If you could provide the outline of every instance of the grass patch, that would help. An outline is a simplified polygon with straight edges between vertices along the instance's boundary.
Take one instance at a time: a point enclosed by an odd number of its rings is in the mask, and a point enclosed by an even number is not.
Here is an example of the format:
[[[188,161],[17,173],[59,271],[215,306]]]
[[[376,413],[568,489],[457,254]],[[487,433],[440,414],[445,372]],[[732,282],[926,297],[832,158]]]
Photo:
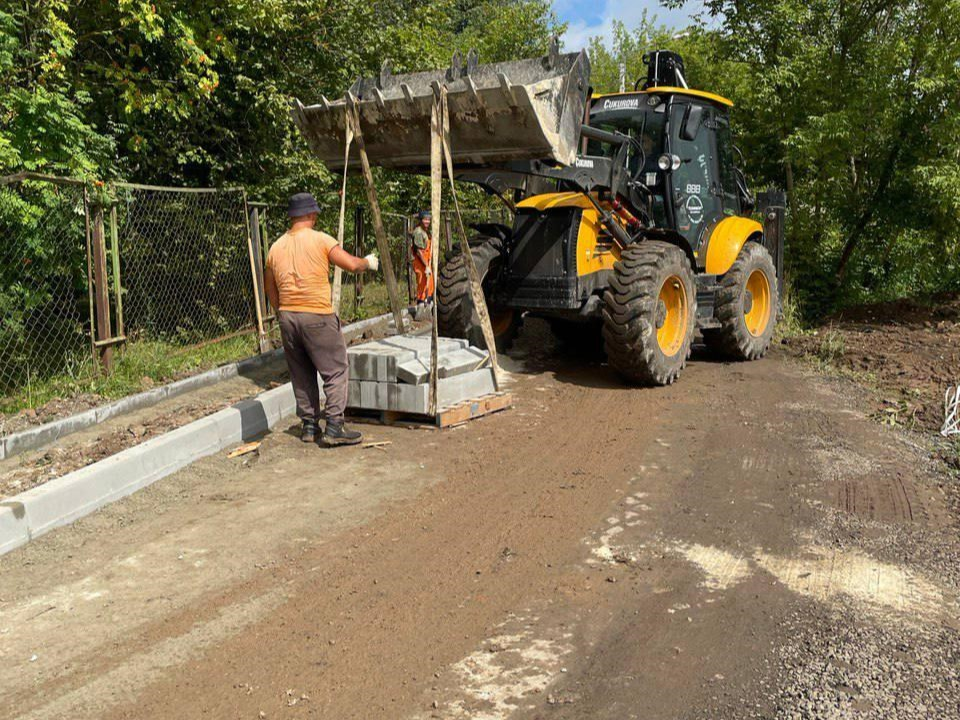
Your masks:
[[[381,283],[368,283],[364,285],[361,300],[359,307],[356,301],[354,284],[352,282],[343,286],[341,304],[341,318],[344,323],[354,322],[379,315],[390,311],[389,300],[385,284]],[[407,301],[405,285],[400,285],[401,302],[405,305]]]
[[[846,341],[842,334],[831,327],[822,334],[817,352],[817,357],[821,366],[825,368],[831,368],[836,367],[840,360],[842,360],[846,350]]]
[[[784,282],[781,288],[780,311],[774,338],[778,341],[802,336],[810,333],[803,324],[800,304],[789,283]]]
[[[80,395],[92,395],[106,400],[115,399],[253,355],[257,350],[255,334],[251,333],[200,346],[184,348],[160,341],[139,341],[118,349],[115,353],[113,369],[110,374],[95,375],[92,361],[88,359],[69,373],[31,383],[12,394],[0,399],[0,413],[13,414],[28,408],[38,408],[53,400],[66,399]]]
[[[84,357],[62,374],[53,377],[36,380],[0,399],[0,414],[12,415],[26,409],[39,408],[55,400],[67,400],[81,396],[91,397],[95,400],[113,400],[257,354],[258,350],[255,333],[250,333],[201,346],[183,347],[168,342],[143,340],[119,347],[115,352],[112,372],[108,375],[95,373],[92,359]],[[357,303],[353,281],[344,284],[340,313],[345,324],[389,312],[389,302],[385,285],[381,283],[368,283],[364,285],[361,303]],[[275,346],[279,346],[279,330],[275,324],[270,334]],[[400,284],[401,300],[406,302],[406,285]]]

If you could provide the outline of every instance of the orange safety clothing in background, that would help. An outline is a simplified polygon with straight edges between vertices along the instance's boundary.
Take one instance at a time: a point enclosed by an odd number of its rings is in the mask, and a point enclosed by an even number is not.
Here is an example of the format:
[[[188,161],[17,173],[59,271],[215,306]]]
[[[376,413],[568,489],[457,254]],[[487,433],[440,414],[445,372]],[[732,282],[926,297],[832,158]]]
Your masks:
[[[432,243],[428,233],[423,227],[419,226],[414,230],[412,239],[413,251],[413,267],[417,282],[417,302],[425,302],[432,299],[434,294],[434,277],[427,274],[427,269],[432,260]]]

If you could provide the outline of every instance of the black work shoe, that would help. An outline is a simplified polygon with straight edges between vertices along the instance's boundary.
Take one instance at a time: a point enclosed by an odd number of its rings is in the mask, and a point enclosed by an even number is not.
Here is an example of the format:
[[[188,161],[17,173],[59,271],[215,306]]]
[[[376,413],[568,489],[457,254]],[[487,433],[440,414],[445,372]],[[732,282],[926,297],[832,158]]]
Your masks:
[[[322,444],[329,447],[344,445],[354,445],[360,443],[362,439],[362,435],[360,432],[348,430],[342,423],[336,423],[328,421],[326,427],[325,431],[321,439]]]
[[[316,439],[318,428],[316,422],[313,420],[303,420],[301,430],[301,441],[305,443],[313,443]]]

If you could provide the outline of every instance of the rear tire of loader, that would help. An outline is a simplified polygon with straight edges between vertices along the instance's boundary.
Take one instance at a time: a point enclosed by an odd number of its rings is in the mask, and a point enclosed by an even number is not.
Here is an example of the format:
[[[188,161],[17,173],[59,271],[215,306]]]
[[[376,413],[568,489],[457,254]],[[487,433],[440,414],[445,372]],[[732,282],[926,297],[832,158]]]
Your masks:
[[[667,385],[674,382],[685,365],[690,353],[696,322],[696,294],[693,270],[684,252],[676,246],[661,241],[645,240],[623,250],[620,260],[614,265],[614,274],[604,295],[603,333],[607,355],[611,366],[629,381],[646,385]]]
[[[441,336],[464,338],[476,347],[486,348],[479,317],[472,299],[467,269],[462,251],[458,249],[451,253],[439,271],[437,291],[438,330]],[[504,264],[502,239],[494,236],[478,235],[470,239],[470,246],[485,295],[489,296],[497,281]],[[515,309],[495,306],[488,301],[487,306],[498,352],[508,350],[518,334],[521,322],[520,312]]]
[[[747,241],[728,272],[721,278],[715,306],[715,315],[721,324],[720,328],[703,330],[705,344],[719,354],[731,359],[745,361],[758,359],[766,353],[770,345],[775,327],[779,304],[778,287],[775,265],[769,252],[762,244]]]

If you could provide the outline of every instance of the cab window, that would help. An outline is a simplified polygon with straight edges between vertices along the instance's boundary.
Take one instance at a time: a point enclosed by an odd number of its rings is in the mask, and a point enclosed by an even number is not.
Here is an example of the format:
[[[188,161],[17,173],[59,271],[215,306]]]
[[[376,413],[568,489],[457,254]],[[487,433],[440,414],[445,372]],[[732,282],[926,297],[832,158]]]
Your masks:
[[[638,172],[655,172],[657,167],[657,159],[663,151],[664,143],[664,132],[666,117],[664,104],[654,107],[647,106],[640,101],[636,109],[596,112],[591,114],[590,125],[611,132],[618,132],[639,140],[643,153],[633,146],[629,149],[627,162],[629,174],[634,177]],[[610,157],[615,156],[618,147],[590,139],[587,146],[587,155]],[[641,169],[640,165],[642,156],[645,160]]]
[[[715,121],[717,126],[716,137],[717,151],[721,186],[724,197],[724,207],[738,213],[739,209],[735,164],[732,135],[728,119],[719,114]]]

